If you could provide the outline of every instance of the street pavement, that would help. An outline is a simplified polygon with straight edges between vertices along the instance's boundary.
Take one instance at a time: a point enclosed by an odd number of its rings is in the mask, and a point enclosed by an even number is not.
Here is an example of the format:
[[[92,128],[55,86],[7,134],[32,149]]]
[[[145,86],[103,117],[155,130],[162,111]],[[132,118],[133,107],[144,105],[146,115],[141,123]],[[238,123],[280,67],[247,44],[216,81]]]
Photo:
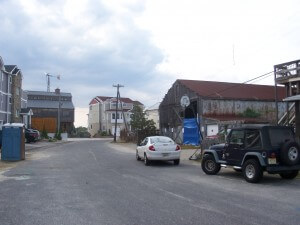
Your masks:
[[[148,167],[144,166],[142,162],[136,161],[135,156],[134,146],[118,144],[114,144],[109,140],[95,140],[83,141],[78,140],[67,143],[29,150],[25,161],[19,162],[8,168],[0,168],[0,225],[17,224],[32,225],[55,224],[59,225],[70,224],[106,224],[119,225],[134,224],[138,225],[145,224],[210,224],[214,225],[221,224],[267,224],[299,224],[300,218],[300,180],[285,181],[274,175],[266,175],[260,184],[250,184],[244,181],[241,174],[224,168],[217,176],[207,176],[201,170],[200,164],[193,161],[185,160],[178,166],[168,162],[157,162]]]

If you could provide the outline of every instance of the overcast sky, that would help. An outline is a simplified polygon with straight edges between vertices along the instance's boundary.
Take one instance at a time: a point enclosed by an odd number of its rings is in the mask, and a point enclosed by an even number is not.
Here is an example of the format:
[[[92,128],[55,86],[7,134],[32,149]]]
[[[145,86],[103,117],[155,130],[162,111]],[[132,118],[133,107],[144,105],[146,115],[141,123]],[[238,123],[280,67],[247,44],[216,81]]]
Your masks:
[[[5,64],[16,64],[24,73],[23,89],[32,90],[46,90],[45,72],[55,75],[61,74],[61,81],[51,79],[51,90],[59,86],[63,92],[72,92],[74,103],[77,109],[75,125],[85,125],[87,119],[86,114],[89,102],[94,96],[101,95],[116,96],[115,90],[111,85],[119,83],[125,86],[121,91],[121,96],[138,100],[148,106],[160,101],[176,79],[188,79],[241,82],[271,71],[274,65],[300,58],[300,1],[228,0],[204,0],[101,0],[0,0],[0,52]],[[273,80],[272,76],[258,83],[272,84]]]

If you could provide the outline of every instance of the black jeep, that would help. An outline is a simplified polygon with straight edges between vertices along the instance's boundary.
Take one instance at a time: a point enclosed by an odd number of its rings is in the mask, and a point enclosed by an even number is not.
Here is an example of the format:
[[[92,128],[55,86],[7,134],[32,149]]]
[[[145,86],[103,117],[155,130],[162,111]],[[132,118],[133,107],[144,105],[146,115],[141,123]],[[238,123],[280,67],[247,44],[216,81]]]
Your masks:
[[[227,137],[226,143],[212,146],[203,152],[202,168],[205,173],[211,175],[217,174],[220,170],[222,165],[223,167],[231,166],[237,171],[242,171],[244,177],[247,182],[255,183],[260,181],[265,171],[271,174],[280,174],[281,177],[285,179],[293,179],[297,176],[300,169],[300,149],[295,137],[292,127],[274,126],[263,125],[263,126],[256,125],[245,127],[232,129]]]

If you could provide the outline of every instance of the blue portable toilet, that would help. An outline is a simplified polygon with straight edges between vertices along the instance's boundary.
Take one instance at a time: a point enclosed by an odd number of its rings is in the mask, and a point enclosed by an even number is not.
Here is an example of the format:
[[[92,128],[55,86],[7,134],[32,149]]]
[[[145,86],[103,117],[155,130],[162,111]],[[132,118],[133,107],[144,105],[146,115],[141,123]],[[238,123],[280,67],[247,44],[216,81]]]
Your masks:
[[[25,132],[24,128],[24,124],[18,123],[14,123],[10,124],[7,124],[3,125],[2,130],[2,144],[1,159],[5,161],[13,161],[24,160],[25,158],[25,151],[24,132]]]

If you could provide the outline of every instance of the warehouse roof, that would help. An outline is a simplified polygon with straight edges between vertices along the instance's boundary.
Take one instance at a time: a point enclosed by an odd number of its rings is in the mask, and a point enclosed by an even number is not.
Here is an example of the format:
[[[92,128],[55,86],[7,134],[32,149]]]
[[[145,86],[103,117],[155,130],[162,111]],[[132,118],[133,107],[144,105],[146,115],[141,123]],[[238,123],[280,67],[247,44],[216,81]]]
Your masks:
[[[274,101],[275,97],[275,87],[268,85],[242,84],[244,83],[232,83],[211,81],[189,80],[183,80],[179,79],[178,82],[182,84],[202,97],[217,99],[230,99],[257,100],[261,100]],[[285,87],[277,87],[278,93],[278,100],[281,101],[285,96]]]
[[[54,109],[58,109],[59,103],[58,101],[44,100],[28,100],[27,103],[27,108],[41,108]],[[74,109],[74,106],[72,102],[70,101],[61,101],[61,108],[64,109]]]
[[[26,91],[28,96],[32,95],[41,96],[57,96],[59,95],[54,92],[38,91]],[[65,97],[72,97],[71,93],[60,92],[60,96]]]

